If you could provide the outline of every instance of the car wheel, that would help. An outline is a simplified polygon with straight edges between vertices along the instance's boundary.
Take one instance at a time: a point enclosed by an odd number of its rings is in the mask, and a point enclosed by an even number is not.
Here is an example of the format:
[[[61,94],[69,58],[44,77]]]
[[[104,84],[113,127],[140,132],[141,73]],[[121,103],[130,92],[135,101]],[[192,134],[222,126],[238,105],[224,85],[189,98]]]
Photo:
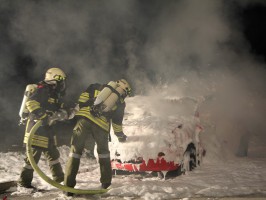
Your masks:
[[[191,145],[190,144],[184,154],[183,159],[183,161],[181,165],[181,174],[185,174],[185,172],[190,171],[192,171],[196,166],[196,151],[194,146]]]
[[[193,144],[190,144],[187,148],[187,149],[183,155],[183,160],[178,169],[172,171],[168,171],[166,175],[166,178],[176,177],[183,174],[188,171],[192,171],[196,166],[196,152],[195,148]]]

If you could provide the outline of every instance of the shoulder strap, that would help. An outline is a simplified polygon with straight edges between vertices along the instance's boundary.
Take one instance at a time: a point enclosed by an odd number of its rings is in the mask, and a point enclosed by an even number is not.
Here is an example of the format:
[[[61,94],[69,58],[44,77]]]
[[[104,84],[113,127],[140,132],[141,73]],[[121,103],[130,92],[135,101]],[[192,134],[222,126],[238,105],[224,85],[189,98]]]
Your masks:
[[[104,87],[109,87],[107,88],[111,89],[111,91],[117,95],[119,98],[120,96],[120,95],[112,86],[105,84]]]
[[[94,98],[95,90],[101,90],[102,85],[98,83],[94,83],[96,84],[92,84],[87,88],[86,92],[87,91],[89,95],[89,98]]]

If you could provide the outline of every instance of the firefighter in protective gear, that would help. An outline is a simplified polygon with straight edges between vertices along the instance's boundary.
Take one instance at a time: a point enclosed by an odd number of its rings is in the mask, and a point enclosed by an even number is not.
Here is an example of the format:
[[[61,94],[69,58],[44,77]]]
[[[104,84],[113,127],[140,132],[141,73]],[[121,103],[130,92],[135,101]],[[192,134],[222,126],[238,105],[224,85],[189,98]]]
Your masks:
[[[104,189],[108,188],[111,184],[112,178],[112,173],[110,159],[110,153],[108,145],[110,133],[110,126],[112,125],[115,134],[121,142],[125,142],[127,137],[123,132],[122,127],[122,123],[124,115],[125,103],[124,99],[130,95],[131,90],[126,80],[122,79],[115,82],[119,86],[119,81],[123,80],[126,85],[124,85],[122,94],[120,94],[113,88],[107,84],[103,85],[96,83],[91,85],[80,95],[79,100],[79,104],[80,110],[76,114],[77,122],[73,130],[73,134],[71,140],[71,147],[70,152],[69,159],[66,165],[64,183],[66,186],[73,187],[76,185],[76,177],[80,164],[80,160],[85,144],[88,135],[91,135],[95,141],[97,145],[98,160],[99,160],[101,179],[100,177],[101,187]],[[104,112],[99,111],[98,113],[95,113],[94,104],[96,99],[101,93],[105,87],[109,87],[117,96],[117,100],[111,110]],[[69,196],[74,194],[68,193]],[[101,102],[104,103],[104,100]]]
[[[60,155],[58,150],[56,146],[56,137],[54,127],[52,126],[57,120],[62,121],[67,119],[70,113],[70,109],[67,111],[62,101],[62,97],[65,93],[66,88],[65,83],[66,75],[61,69],[57,68],[51,68],[46,72],[44,81],[42,81],[36,84],[37,86],[34,92],[32,92],[28,99],[26,103],[26,108],[29,114],[26,126],[25,136],[24,139],[24,143],[28,141],[29,132],[37,120],[42,120],[42,126],[38,129],[33,138],[32,143],[33,155],[37,164],[43,152],[49,162],[50,171],[51,171],[53,179],[58,182],[62,182],[64,178],[64,174],[59,160]],[[33,169],[27,157],[25,159],[25,163],[22,169],[18,182],[18,186],[29,188],[34,188],[31,184],[33,177]]]

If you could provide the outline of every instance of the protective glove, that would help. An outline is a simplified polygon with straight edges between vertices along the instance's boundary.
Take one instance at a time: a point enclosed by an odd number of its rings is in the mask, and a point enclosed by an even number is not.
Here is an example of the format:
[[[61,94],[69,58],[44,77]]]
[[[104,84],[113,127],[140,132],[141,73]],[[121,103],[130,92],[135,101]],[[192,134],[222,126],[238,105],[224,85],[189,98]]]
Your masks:
[[[53,125],[56,121],[63,121],[68,119],[69,117],[69,116],[66,110],[62,109],[59,109],[59,110],[53,113],[52,115],[48,116],[48,124],[49,126]]]
[[[117,137],[119,141],[119,142],[124,143],[122,142],[126,142],[127,138],[127,136],[122,132],[116,132],[115,134]]]
[[[90,111],[92,115],[96,117],[100,117],[102,113],[100,112],[100,108],[97,104],[97,106],[92,106]]]
[[[69,110],[69,114],[68,119],[73,119],[75,115],[79,110],[80,109],[79,104],[75,104],[77,105],[73,108],[70,108]]]

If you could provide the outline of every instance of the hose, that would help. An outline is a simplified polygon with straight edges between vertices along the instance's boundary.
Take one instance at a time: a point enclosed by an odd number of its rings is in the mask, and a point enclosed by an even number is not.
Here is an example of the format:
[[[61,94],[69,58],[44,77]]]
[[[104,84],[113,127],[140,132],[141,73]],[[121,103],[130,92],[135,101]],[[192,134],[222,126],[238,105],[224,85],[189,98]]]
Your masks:
[[[26,150],[28,158],[33,168],[38,174],[42,179],[51,185],[66,192],[68,192],[78,194],[92,194],[90,195],[97,194],[102,194],[107,192],[109,190],[107,189],[102,189],[96,190],[98,189],[89,190],[77,189],[63,185],[60,184],[53,180],[43,173],[38,166],[35,161],[33,157],[33,152],[31,147],[32,145],[32,139],[35,133],[42,124],[42,120],[38,120],[34,126],[31,129],[29,133],[28,142],[27,140]]]

